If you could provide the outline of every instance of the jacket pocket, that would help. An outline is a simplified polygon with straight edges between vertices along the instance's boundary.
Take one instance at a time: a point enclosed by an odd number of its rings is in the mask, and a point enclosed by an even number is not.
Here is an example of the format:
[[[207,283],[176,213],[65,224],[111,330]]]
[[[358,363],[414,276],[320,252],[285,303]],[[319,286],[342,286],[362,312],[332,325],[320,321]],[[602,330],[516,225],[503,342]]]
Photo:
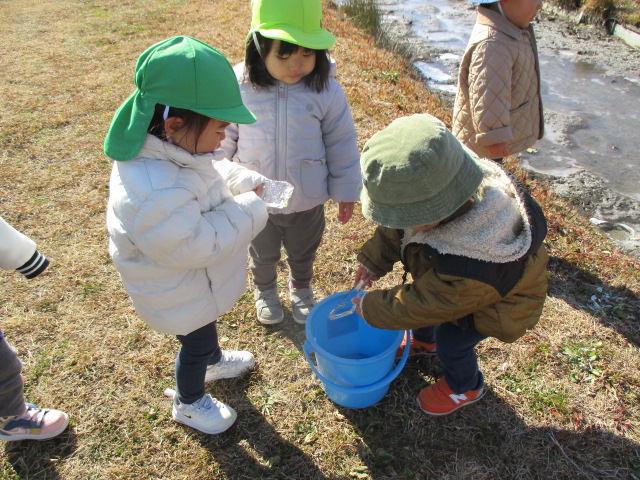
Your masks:
[[[512,143],[530,138],[533,135],[535,126],[537,127],[538,119],[534,118],[533,105],[532,101],[528,100],[516,108],[510,111],[510,120],[513,138]]]
[[[304,196],[310,199],[318,199],[326,197],[328,194],[327,184],[328,170],[326,166],[326,160],[323,158],[319,159],[306,159],[301,162],[300,167],[300,184]]]

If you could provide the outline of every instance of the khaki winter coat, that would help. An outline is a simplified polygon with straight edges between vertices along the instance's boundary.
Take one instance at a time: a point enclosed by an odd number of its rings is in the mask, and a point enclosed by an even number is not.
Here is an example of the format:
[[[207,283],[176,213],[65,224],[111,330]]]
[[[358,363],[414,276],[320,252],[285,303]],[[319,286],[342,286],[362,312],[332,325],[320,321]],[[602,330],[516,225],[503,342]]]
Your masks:
[[[482,160],[488,172],[475,197],[475,204],[467,213],[430,231],[419,232],[378,227],[373,237],[364,244],[357,260],[376,275],[381,276],[391,271],[396,262],[402,262],[406,272],[411,274],[413,281],[385,290],[373,290],[364,296],[362,306],[364,319],[374,327],[395,330],[427,327],[449,322],[507,342],[513,342],[538,323],[545,302],[547,287],[546,269],[548,257],[543,243],[547,230],[544,214],[534,199],[494,162]]]
[[[452,131],[461,142],[481,157],[491,158],[486,147],[506,141],[511,155],[527,149],[543,136],[543,111],[540,93],[540,75],[537,48],[532,25],[524,30],[514,25],[499,13],[488,8],[479,8],[476,23],[460,66],[457,92],[452,119]]]

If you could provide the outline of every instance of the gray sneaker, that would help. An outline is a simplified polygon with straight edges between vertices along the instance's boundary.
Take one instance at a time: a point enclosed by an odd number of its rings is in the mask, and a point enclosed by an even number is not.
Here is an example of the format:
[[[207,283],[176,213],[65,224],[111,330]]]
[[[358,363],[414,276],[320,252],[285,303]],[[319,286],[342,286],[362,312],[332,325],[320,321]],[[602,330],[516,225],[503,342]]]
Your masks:
[[[217,434],[223,432],[233,425],[237,417],[237,413],[230,407],[207,394],[192,404],[184,404],[179,401],[177,393],[173,395],[173,401],[172,418],[177,422],[191,427],[208,434]]]
[[[282,322],[284,318],[284,314],[277,289],[273,289],[262,291],[256,289],[254,292],[254,297],[258,321],[263,324],[270,325]]]
[[[293,313],[294,321],[299,324],[305,324],[307,317],[315,305],[315,301],[311,287],[305,288],[290,288],[290,297]]]
[[[205,382],[209,382],[220,379],[234,378],[238,377],[251,370],[255,365],[255,358],[250,352],[244,351],[227,351],[223,350],[221,358],[219,362],[213,365],[208,365],[206,371]]]

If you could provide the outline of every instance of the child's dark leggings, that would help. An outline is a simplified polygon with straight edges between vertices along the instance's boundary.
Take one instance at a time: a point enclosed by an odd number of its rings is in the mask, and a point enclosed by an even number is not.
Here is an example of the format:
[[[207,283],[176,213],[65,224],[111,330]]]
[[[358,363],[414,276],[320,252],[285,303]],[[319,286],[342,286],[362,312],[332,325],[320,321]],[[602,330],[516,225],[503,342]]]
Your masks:
[[[215,321],[186,335],[176,335],[182,346],[176,358],[175,373],[178,397],[182,403],[190,404],[201,398],[205,393],[205,377],[207,365],[216,364],[220,359],[222,354],[218,341],[216,323]]]
[[[474,347],[487,337],[474,330],[462,328],[452,323],[445,323],[432,327],[427,327],[413,330],[414,339],[429,343],[436,343],[437,353],[442,365],[446,382],[454,393],[461,394],[469,390],[476,390],[483,386],[483,378],[478,366],[477,357]]]

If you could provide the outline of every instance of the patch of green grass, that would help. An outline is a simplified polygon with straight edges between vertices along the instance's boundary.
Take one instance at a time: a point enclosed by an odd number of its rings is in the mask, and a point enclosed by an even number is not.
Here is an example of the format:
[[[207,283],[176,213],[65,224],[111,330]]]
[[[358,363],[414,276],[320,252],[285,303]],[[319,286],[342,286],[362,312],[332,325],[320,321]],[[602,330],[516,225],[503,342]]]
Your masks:
[[[399,76],[399,72],[396,71],[392,72],[383,71],[382,73],[381,71],[382,78],[385,79],[394,85],[397,84]]]
[[[370,33],[375,37],[381,36],[382,31],[381,26],[382,24],[380,10],[375,0],[347,0],[341,4],[342,9],[356,26]]]
[[[46,374],[48,376],[58,368],[66,354],[68,344],[64,341],[49,349],[40,350],[36,356],[35,361],[30,370],[29,382],[35,384],[40,377]]]
[[[598,364],[602,357],[602,353],[603,341],[597,341],[588,343],[571,341],[559,348],[559,352],[570,367],[569,377],[572,382],[577,383],[588,381],[592,381],[602,376],[602,372],[601,368]]]
[[[561,389],[553,390],[546,388],[533,390],[528,400],[530,412],[539,416],[546,416],[550,413],[555,416],[569,417],[571,413],[570,400],[567,392]]]
[[[81,283],[81,298],[86,299],[89,297],[97,296],[103,291],[103,286],[101,282],[94,280],[88,280],[88,281]]]

